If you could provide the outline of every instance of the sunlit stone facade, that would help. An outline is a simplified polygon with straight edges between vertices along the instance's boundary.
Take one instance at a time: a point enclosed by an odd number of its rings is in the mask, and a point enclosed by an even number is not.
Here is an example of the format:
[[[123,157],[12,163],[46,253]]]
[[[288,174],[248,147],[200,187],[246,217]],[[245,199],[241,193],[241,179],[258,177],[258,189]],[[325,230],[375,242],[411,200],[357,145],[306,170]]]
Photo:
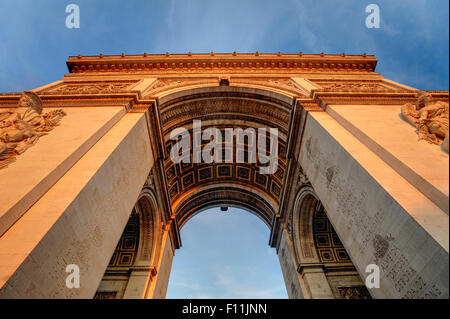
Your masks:
[[[2,130],[23,134],[16,138],[32,145],[0,169],[0,298],[165,298],[174,252],[181,247],[180,229],[195,214],[214,206],[236,206],[254,213],[271,229],[270,244],[277,251],[289,298],[448,298],[449,285],[448,224],[449,200],[449,156],[443,147],[417,138],[415,127],[402,118],[401,107],[408,103],[416,103],[418,90],[387,79],[375,71],[377,60],[372,55],[282,54],[167,54],[163,55],[73,56],[66,61],[69,71],[61,80],[33,90],[43,113],[59,109],[65,113],[51,131],[31,144],[32,133],[15,124],[2,124]],[[194,120],[201,120],[204,128],[278,128],[278,168],[274,174],[260,174],[258,162],[173,163],[169,155],[175,141],[169,138],[173,130],[182,127],[192,133]],[[19,104],[21,93],[0,94],[0,115],[3,120],[26,111],[25,105]],[[80,272],[80,288],[69,288],[66,284],[68,263],[78,265]],[[380,288],[366,288],[367,266],[374,264],[380,269]],[[448,103],[448,91],[428,91],[434,101]],[[4,141],[3,157],[11,158],[12,146]],[[244,141],[241,146],[246,149],[250,146]]]

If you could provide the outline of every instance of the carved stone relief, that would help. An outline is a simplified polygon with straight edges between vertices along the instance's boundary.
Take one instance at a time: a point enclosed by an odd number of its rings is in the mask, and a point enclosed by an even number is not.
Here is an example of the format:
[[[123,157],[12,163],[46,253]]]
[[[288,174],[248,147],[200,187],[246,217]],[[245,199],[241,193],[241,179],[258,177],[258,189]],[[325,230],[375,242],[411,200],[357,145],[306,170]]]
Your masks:
[[[42,136],[48,134],[54,127],[58,125],[62,117],[66,115],[64,111],[60,109],[50,111],[46,113],[42,113],[42,103],[38,95],[32,92],[24,92],[19,101],[19,107],[27,109],[22,113],[12,110],[0,111],[0,169],[7,167],[11,163],[15,160],[17,155],[24,153],[27,149],[37,143],[38,139]]]
[[[325,92],[365,92],[380,93],[397,91],[396,89],[386,86],[381,83],[373,82],[357,82],[353,81],[353,82],[348,81],[336,82],[318,81],[314,83],[316,83],[321,87],[320,91]]]
[[[154,95],[160,93],[164,91],[183,87],[199,85],[206,85],[217,86],[219,83],[217,78],[210,78],[200,79],[202,78],[195,79],[189,78],[191,79],[175,78],[161,78],[153,85],[146,97]]]
[[[310,182],[308,178],[304,173],[301,167],[298,170],[296,185],[294,181],[293,185],[296,192],[301,188],[306,185],[310,185]],[[292,211],[291,211],[288,216],[286,224],[286,227],[289,235],[291,236],[293,235],[292,230],[293,216],[294,212]]]
[[[402,106],[401,111],[403,118],[416,127],[419,140],[425,140],[430,143],[439,145],[443,143],[443,147],[448,153],[449,149],[448,138],[449,130],[449,103],[445,103],[440,101],[434,101],[430,93],[421,91],[417,93],[417,99],[415,105],[411,103],[408,103]]]
[[[426,274],[420,274],[411,261],[411,255],[407,255],[399,245],[399,239],[381,231],[384,218],[389,214],[385,207],[380,207],[375,211],[370,212],[368,207],[369,195],[366,191],[361,189],[350,179],[334,166],[335,153],[323,150],[319,146],[318,139],[310,136],[305,144],[306,148],[305,157],[312,165],[312,169],[321,173],[318,180],[321,185],[325,185],[329,195],[337,204],[334,211],[342,216],[345,221],[344,226],[348,232],[361,236],[358,240],[357,254],[366,255],[370,253],[372,261],[380,267],[381,272],[385,273],[387,281],[393,287],[393,293],[402,298],[415,298],[431,296],[435,298],[444,296],[445,292],[439,289],[439,285],[437,281]]]
[[[305,93],[297,87],[295,85],[291,79],[287,78],[274,78],[270,79],[264,78],[265,79],[257,78],[232,78],[231,84],[236,85],[255,85],[268,87],[280,90],[286,91],[294,95],[299,95],[304,97]]]
[[[375,256],[375,262],[378,263],[379,258],[384,258],[389,248],[389,242],[395,239],[390,235],[384,236],[378,235],[380,234],[375,234],[375,236],[373,239],[373,246],[375,250],[374,258]]]
[[[339,293],[340,296],[344,299],[372,299],[365,286],[354,286],[350,287],[338,287],[337,289]]]
[[[43,94],[54,95],[61,95],[84,94],[96,94],[115,93],[119,93],[127,91],[128,87],[135,82],[121,82],[117,83],[76,83],[64,84],[54,88],[48,90],[43,92]]]
[[[148,187],[154,189],[155,185],[154,184],[154,178],[152,170],[147,177],[147,178],[144,184],[144,187]]]

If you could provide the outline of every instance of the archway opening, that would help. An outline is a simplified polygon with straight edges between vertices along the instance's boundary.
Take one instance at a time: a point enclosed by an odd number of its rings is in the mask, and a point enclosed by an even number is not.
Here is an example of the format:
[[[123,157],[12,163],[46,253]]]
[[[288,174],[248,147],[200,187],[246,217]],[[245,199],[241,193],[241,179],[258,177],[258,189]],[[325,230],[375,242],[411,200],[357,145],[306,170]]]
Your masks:
[[[308,298],[365,299],[370,299],[371,297],[340,238],[329,219],[328,214],[323,204],[310,186],[305,186],[299,192],[294,213],[293,235],[296,259],[298,264],[298,271],[302,278],[304,288]]]
[[[183,245],[181,249],[177,250],[173,262],[166,298],[186,298],[190,299],[203,298],[288,298],[282,273],[275,249],[269,247],[268,243],[270,230],[261,219],[241,208],[219,206],[207,209],[196,215],[185,224],[181,230]]]
[[[94,296],[95,299],[113,299],[136,298],[145,298],[148,290],[148,274],[155,273],[154,261],[157,257],[158,251],[153,248],[159,244],[160,233],[157,227],[159,216],[153,192],[148,189],[144,188],[132,210],[121,236],[115,247],[114,251]]]

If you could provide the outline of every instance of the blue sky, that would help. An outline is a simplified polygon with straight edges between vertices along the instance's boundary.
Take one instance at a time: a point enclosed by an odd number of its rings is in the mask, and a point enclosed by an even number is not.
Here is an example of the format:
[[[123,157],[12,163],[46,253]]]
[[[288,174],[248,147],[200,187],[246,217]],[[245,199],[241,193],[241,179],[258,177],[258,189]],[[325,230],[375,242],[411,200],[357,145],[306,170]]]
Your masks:
[[[181,249],[176,251],[166,298],[288,298],[275,249],[268,247],[270,230],[258,217],[244,210],[231,207],[227,212],[223,212],[218,208],[209,209],[195,216],[185,224],[181,231],[183,245]]]
[[[181,52],[255,52],[272,52],[339,53],[358,54],[362,53],[375,54],[379,61],[377,71],[390,79],[422,89],[448,89],[449,81],[449,44],[448,40],[449,2],[445,0],[347,0],[343,1],[327,0],[285,0],[281,1],[265,0],[235,0],[221,1],[213,0],[109,1],[83,0],[48,0],[44,1],[2,0],[0,4],[0,92],[18,92],[40,86],[59,79],[67,72],[65,61],[69,55],[121,54]],[[74,2],[80,6],[81,24],[80,29],[66,29],[65,24],[65,6]],[[379,4],[381,14],[381,29],[367,29],[364,22],[367,15],[364,8],[371,3]]]
[[[0,92],[18,92],[35,88],[60,79],[67,71],[65,62],[70,55],[122,54],[154,53],[217,52],[247,52],[320,53],[375,54],[379,61],[376,71],[388,78],[420,89],[449,90],[449,2],[445,0],[347,0],[343,1],[329,0],[285,0],[281,1],[267,0],[197,0],[125,1],[65,0],[0,0]],[[287,297],[274,250],[267,246],[269,234],[265,225],[252,215],[232,210],[226,214],[217,213],[217,209],[197,215],[182,230],[183,248],[176,253],[167,297]],[[379,4],[381,13],[381,26],[378,30],[365,28],[366,6],[371,3]],[[65,8],[71,2],[80,6],[81,28],[67,30]]]

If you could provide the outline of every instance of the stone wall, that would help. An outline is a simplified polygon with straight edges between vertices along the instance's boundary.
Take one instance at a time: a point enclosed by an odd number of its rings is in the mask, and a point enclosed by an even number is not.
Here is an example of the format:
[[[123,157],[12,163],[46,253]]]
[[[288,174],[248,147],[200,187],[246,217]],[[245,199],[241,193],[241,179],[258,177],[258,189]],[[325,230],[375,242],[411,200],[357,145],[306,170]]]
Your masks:
[[[295,260],[295,255],[290,238],[286,231],[283,231],[281,236],[280,245],[278,251],[278,256],[280,263],[283,276],[286,287],[287,292],[290,299],[303,299],[304,295],[301,287],[305,285],[300,282],[302,281],[297,271],[297,266]],[[309,297],[309,294],[306,296]]]
[[[323,112],[309,113],[303,139],[299,162],[326,209],[330,220],[362,277],[366,276],[365,269],[368,264],[377,264],[381,271],[381,287],[370,291],[375,298],[416,298],[425,297],[442,298],[448,297],[449,274],[448,276],[448,216],[405,180],[327,114]],[[410,200],[410,206],[403,203]]]
[[[149,136],[144,114],[135,113],[126,115],[107,133],[17,222],[0,238],[0,297],[55,298],[92,298],[100,281],[147,176],[153,164]],[[68,264],[77,264],[80,269],[80,289],[67,289],[65,280],[68,275],[65,270]]]

